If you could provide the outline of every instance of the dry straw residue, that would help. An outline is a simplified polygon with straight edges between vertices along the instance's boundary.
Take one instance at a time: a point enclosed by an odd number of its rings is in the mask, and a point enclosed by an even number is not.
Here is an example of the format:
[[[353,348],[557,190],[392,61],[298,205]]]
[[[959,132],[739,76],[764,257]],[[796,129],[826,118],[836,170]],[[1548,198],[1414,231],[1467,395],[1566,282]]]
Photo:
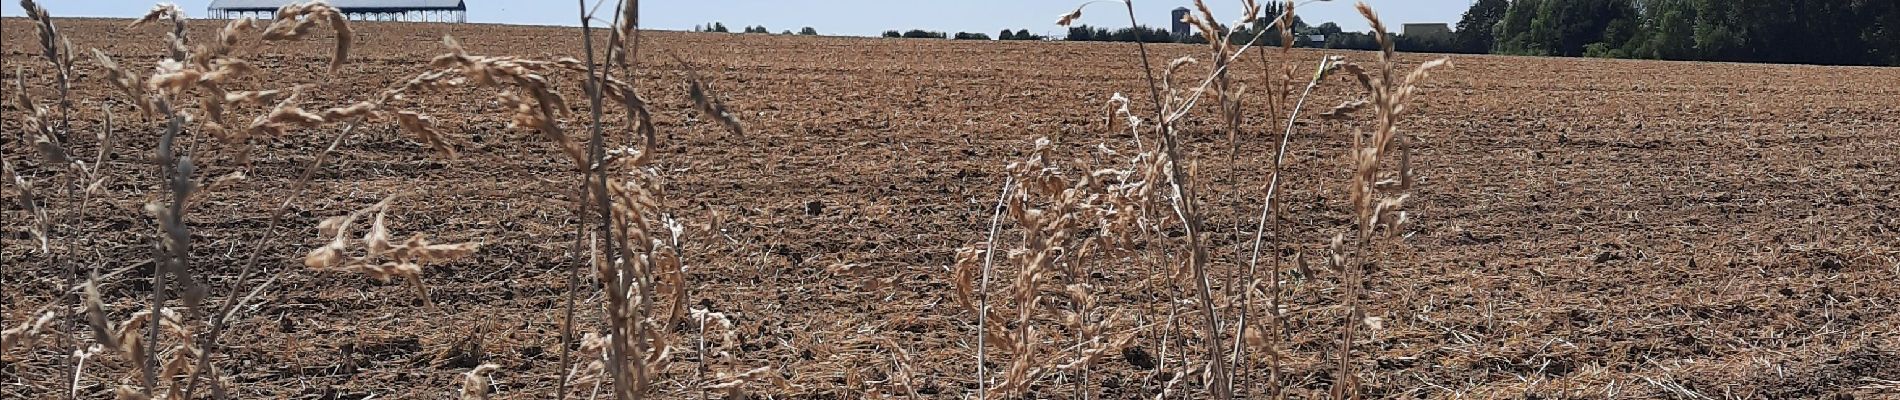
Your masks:
[[[295,40],[307,37],[315,26],[327,23],[335,34],[335,47],[329,69],[333,72],[347,60],[353,41],[353,33],[349,27],[347,19],[338,9],[322,0],[307,2],[286,4],[278,9],[272,22],[264,29],[262,37],[266,41]]]
[[[0,331],[0,356],[4,356],[10,350],[17,347],[29,350],[33,349],[49,323],[53,321],[55,314],[51,311],[44,311],[39,313],[37,318],[23,321],[17,326]]]
[[[318,226],[319,234],[330,241],[325,245],[309,252],[304,259],[305,266],[317,270],[336,270],[363,273],[379,280],[404,279],[425,302],[429,302],[426,290],[420,279],[424,265],[451,261],[471,256],[480,247],[479,243],[431,244],[420,232],[401,242],[393,240],[387,228],[386,215],[396,196],[391,196],[378,203],[342,216],[325,219]],[[359,239],[353,239],[350,235],[357,220],[372,211],[374,215],[371,224]],[[362,248],[361,255],[351,256],[354,248]]]
[[[471,370],[464,375],[460,399],[465,400],[485,400],[490,399],[489,391],[491,384],[489,374],[499,369],[499,365],[491,363],[485,363]]]

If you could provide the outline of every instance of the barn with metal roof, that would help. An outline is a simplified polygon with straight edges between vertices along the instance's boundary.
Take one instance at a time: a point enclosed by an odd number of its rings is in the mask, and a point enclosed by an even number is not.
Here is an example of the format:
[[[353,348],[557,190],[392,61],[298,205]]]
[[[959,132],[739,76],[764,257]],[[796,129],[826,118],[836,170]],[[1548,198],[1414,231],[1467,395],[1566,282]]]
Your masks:
[[[467,8],[462,0],[330,0],[326,2],[337,8],[351,20],[431,22],[466,22]],[[270,19],[280,7],[295,2],[294,0],[213,0],[206,11],[211,18],[238,18],[247,16],[263,19]]]

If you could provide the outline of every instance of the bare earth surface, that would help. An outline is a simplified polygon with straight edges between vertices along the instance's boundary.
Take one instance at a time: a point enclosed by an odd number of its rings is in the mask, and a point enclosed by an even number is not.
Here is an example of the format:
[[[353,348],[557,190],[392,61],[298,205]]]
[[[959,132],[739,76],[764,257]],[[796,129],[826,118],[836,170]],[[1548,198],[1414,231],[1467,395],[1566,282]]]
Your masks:
[[[1462,56],[1430,79],[1404,128],[1413,134],[1421,182],[1407,239],[1385,247],[1369,278],[1367,314],[1384,322],[1360,338],[1354,356],[1370,397],[1639,398],[1900,398],[1900,126],[1900,69]],[[731,340],[685,325],[657,394],[688,399],[716,375],[771,365],[794,386],[752,390],[782,398],[862,398],[870,391],[900,396],[893,360],[904,362],[922,397],[973,397],[975,318],[952,303],[949,268],[957,248],[983,242],[1005,164],[1023,159],[1036,137],[1056,137],[1062,158],[1103,165],[1098,143],[1123,148],[1134,139],[1103,124],[1103,104],[1117,91],[1136,99],[1136,114],[1150,114],[1133,44],[980,42],[660,33],[645,35],[639,87],[656,106],[669,208],[688,224],[691,306],[727,314],[737,330]],[[567,267],[575,265],[572,168],[538,133],[509,128],[490,90],[456,89],[411,98],[458,138],[459,159],[436,156],[388,123],[366,125],[297,202],[281,239],[261,244],[267,219],[302,169],[340,128],[303,129],[256,148],[249,178],[206,188],[187,216],[195,243],[190,262],[222,300],[251,249],[268,244],[262,265],[278,278],[240,315],[215,363],[244,398],[441,398],[459,390],[464,371],[493,362],[498,397],[554,398]],[[53,254],[76,245],[81,271],[98,270],[110,314],[119,319],[145,305],[155,227],[141,206],[161,196],[151,158],[158,125],[141,122],[90,57],[81,57],[73,98],[74,152],[89,159],[107,106],[122,144],[106,168],[118,175],[81,224],[55,228]],[[260,45],[247,37],[236,54],[265,71],[238,84],[243,90],[307,85],[305,109],[343,106],[424,71],[443,34],[454,34],[475,54],[549,58],[580,55],[576,29],[475,25],[358,23],[354,57],[336,76],[325,76],[330,34],[305,42]],[[1278,129],[1254,89],[1237,157],[1205,109],[1185,125],[1204,191],[1217,292],[1231,293],[1253,223]],[[390,229],[485,244],[474,259],[428,269],[423,278],[438,309],[427,308],[407,287],[348,273],[305,270],[301,255],[322,244],[315,223],[398,193]],[[1346,136],[1366,123],[1307,120],[1298,127],[1289,159],[1290,242],[1311,253],[1349,224],[1344,198]],[[1288,279],[1285,385],[1302,398],[1322,397],[1334,378],[1330,364],[1341,319],[1336,274],[1322,269]],[[29,218],[7,183],[0,315],[9,328],[55,304],[65,270],[28,236]],[[10,99],[20,79],[42,106],[58,98],[30,22],[9,17],[4,24],[5,157],[42,190],[58,186],[54,171],[18,136],[21,111]],[[1166,357],[1169,374],[1183,372],[1179,352],[1206,335],[1159,325],[1104,361],[1088,384],[1102,398],[1150,398],[1161,386],[1148,357]],[[127,29],[123,20],[68,20],[61,27],[82,52],[98,47],[137,72],[162,59],[162,27]],[[0,364],[0,398],[60,397],[61,342],[6,353]],[[1163,320],[1168,289],[1154,289],[1147,265],[1100,271],[1104,308]],[[691,112],[674,55],[699,67],[748,127],[733,136]],[[103,354],[88,361],[79,385],[82,397],[105,397],[117,384],[136,382],[126,364]],[[216,141],[186,139],[206,178],[242,169]],[[1358,89],[1336,78],[1320,88],[1308,112],[1343,102]],[[1055,375],[1034,386],[1038,397],[1068,396],[1075,382]],[[598,329],[598,290],[581,296],[582,330]],[[1155,63],[1206,51],[1198,46],[1158,45]],[[1249,54],[1236,74],[1260,88],[1260,62]],[[1295,51],[1291,60],[1305,75],[1322,52]],[[586,102],[572,93],[572,131],[579,132]],[[1263,391],[1264,371],[1244,374],[1243,387]],[[192,38],[211,38],[215,24],[193,25]],[[1329,52],[1368,62],[1372,53]],[[243,122],[262,109],[234,110]],[[1403,55],[1407,68],[1428,56]]]

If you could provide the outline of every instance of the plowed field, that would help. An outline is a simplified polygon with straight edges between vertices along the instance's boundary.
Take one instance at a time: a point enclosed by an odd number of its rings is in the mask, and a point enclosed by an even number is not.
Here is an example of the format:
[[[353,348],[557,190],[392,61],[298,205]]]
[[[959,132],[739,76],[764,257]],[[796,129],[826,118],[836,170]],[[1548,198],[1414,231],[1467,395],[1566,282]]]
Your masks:
[[[1900,110],[1900,69],[1601,60],[1459,55],[1426,82],[1406,122],[1420,179],[1405,239],[1378,247],[1380,262],[1368,274],[1366,314],[1383,322],[1362,331],[1352,358],[1370,397],[1639,398],[1900,398]],[[1137,116],[1152,114],[1133,44],[986,42],[652,32],[644,36],[638,86],[655,108],[666,204],[686,226],[684,255],[693,308],[724,314],[733,329],[682,322],[656,394],[691,399],[720,376],[770,366],[791,386],[750,385],[752,393],[782,398],[863,398],[872,392],[929,398],[974,397],[976,318],[952,301],[951,269],[957,249],[983,243],[1007,164],[1025,159],[1037,137],[1054,137],[1059,165],[1120,166],[1101,149],[1132,146],[1126,129],[1106,127],[1104,106],[1115,92],[1129,94]],[[490,90],[449,89],[409,97],[457,141],[458,158],[436,156],[391,122],[364,124],[294,204],[280,239],[264,242],[266,221],[304,169],[341,127],[302,128],[254,147],[249,169],[190,125],[183,140],[206,179],[248,169],[246,177],[204,186],[186,217],[194,243],[189,263],[222,302],[251,249],[266,245],[261,274],[240,288],[271,282],[237,317],[214,362],[241,398],[442,398],[460,390],[464,371],[491,362],[498,397],[552,398],[559,380],[563,307],[569,266],[577,265],[573,166],[536,132],[512,128]],[[73,245],[81,274],[97,271],[108,313],[118,320],[147,305],[157,227],[143,206],[164,196],[152,157],[161,124],[142,122],[86,51],[95,47],[143,74],[164,57],[163,27],[126,28],[126,20],[60,19],[61,28],[81,53],[72,94],[73,154],[90,161],[108,107],[119,144],[102,168],[115,176],[78,223],[56,225],[48,254],[28,233],[32,218],[6,183],[3,320],[9,329],[61,304],[66,264],[55,259]],[[347,105],[425,71],[447,33],[474,53],[549,59],[581,54],[578,29],[481,25],[358,23],[351,61],[328,75],[329,32],[301,42],[261,44],[247,36],[234,54],[262,69],[234,85],[249,91],[305,84],[303,107],[313,110]],[[1235,294],[1281,124],[1265,115],[1260,61],[1249,54],[1235,72],[1250,88],[1237,153],[1207,109],[1182,123],[1185,149],[1197,166],[1216,292]],[[1197,369],[1180,360],[1206,333],[1167,324],[1169,290],[1146,264],[1095,271],[1102,308],[1147,321],[1130,345],[1103,359],[1086,385],[1101,398],[1152,398],[1169,376]],[[399,281],[386,283],[355,273],[307,270],[302,255],[323,244],[316,223],[394,195],[390,230],[484,244],[472,259],[430,267],[421,276],[435,309]],[[1311,256],[1352,222],[1345,210],[1347,134],[1368,124],[1302,118],[1291,142],[1286,181],[1289,243]],[[1332,382],[1340,312],[1337,273],[1317,267],[1287,276],[1284,386],[1304,398],[1323,397]],[[58,175],[22,136],[15,82],[56,115],[54,83],[30,21],[9,17],[4,24],[5,158],[34,186],[60,200]],[[0,397],[60,398],[71,339],[45,339],[34,350],[9,350],[0,366]],[[734,135],[691,110],[678,57],[698,68],[747,128]],[[129,364],[102,353],[87,360],[77,389],[82,397],[105,397],[118,385],[138,382]],[[1333,77],[1308,102],[1309,115],[1356,96],[1357,85]],[[1296,50],[1289,56],[1302,77],[1324,53],[1369,62],[1372,52]],[[601,292],[587,289],[578,306],[581,331],[599,331]],[[1068,397],[1077,381],[1054,373],[1031,388],[1036,397]],[[1203,46],[1152,46],[1157,68],[1179,55],[1207,59]],[[1265,354],[1257,351],[1240,387],[1265,391]],[[569,133],[585,132],[586,100],[571,93]],[[608,120],[616,146],[633,145],[616,116]],[[209,40],[221,24],[193,23],[190,37]],[[73,320],[78,343],[93,343],[83,320]],[[64,199],[48,208],[58,220],[75,208]],[[1202,393],[1190,376],[1174,395]],[[991,373],[1009,364],[991,348]],[[1405,67],[1438,56],[1404,54]],[[232,110],[246,122],[263,107]],[[574,75],[555,83],[578,94]],[[1199,80],[1206,64],[1182,72]]]

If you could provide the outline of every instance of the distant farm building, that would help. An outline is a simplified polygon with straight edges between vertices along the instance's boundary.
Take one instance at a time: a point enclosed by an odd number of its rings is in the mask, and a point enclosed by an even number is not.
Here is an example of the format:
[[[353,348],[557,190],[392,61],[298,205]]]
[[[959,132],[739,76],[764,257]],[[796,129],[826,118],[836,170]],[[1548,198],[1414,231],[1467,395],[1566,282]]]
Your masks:
[[[1171,28],[1171,34],[1177,39],[1189,36],[1191,33],[1189,24],[1183,21],[1190,12],[1188,8],[1182,7],[1178,7],[1171,12],[1172,23]]]
[[[1417,37],[1424,36],[1434,36],[1441,35],[1450,36],[1453,32],[1447,23],[1403,23],[1401,34],[1407,36]]]
[[[330,5],[340,10],[349,20],[364,21],[456,22],[466,22],[467,8],[462,0],[328,0]],[[232,18],[251,17],[269,20],[280,7],[296,1],[290,0],[213,0],[206,11],[211,18]]]

